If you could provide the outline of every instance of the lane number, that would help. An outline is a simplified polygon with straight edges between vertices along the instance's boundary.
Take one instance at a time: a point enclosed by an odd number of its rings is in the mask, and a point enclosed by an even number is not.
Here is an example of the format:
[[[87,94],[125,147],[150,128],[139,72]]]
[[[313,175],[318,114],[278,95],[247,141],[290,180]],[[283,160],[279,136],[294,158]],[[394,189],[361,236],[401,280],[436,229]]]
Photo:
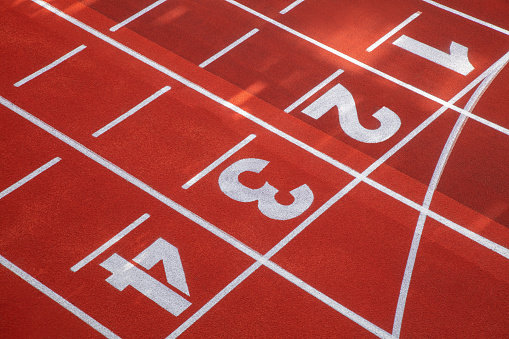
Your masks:
[[[238,178],[240,174],[247,171],[256,173],[260,173],[269,163],[269,161],[255,158],[246,158],[238,161],[228,167],[220,174],[218,182],[222,192],[235,201],[244,202],[251,202],[258,201],[258,208],[262,214],[272,219],[279,220],[288,220],[297,217],[307,210],[311,205],[314,199],[313,192],[305,183],[289,192],[294,198],[294,202],[289,205],[282,205],[276,201],[275,196],[278,190],[267,182],[261,188],[253,189],[245,186],[240,182]]]
[[[340,126],[347,135],[358,141],[366,143],[378,143],[386,140],[393,136],[399,129],[401,125],[401,121],[398,115],[386,107],[382,107],[372,115],[380,122],[380,126],[376,129],[367,129],[360,124],[354,99],[351,93],[341,84],[337,84],[301,112],[316,120],[323,116],[327,112],[334,107],[338,108]]]
[[[113,274],[105,280],[119,291],[123,291],[126,287],[131,286],[157,304],[175,316],[179,315],[189,307],[191,303],[174,291],[125,259],[119,255],[115,253],[99,265]],[[189,292],[178,249],[163,239],[160,238],[134,258],[133,261],[148,270],[161,260],[163,263],[168,283],[189,296]]]

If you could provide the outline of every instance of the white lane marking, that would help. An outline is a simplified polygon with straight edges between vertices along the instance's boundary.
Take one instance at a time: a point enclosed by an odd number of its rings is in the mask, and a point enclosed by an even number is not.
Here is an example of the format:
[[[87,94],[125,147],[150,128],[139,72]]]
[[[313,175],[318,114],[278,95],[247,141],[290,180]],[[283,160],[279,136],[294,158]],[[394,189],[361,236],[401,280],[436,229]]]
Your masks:
[[[380,76],[413,92],[448,108],[465,115],[479,122],[503,133],[509,136],[509,129],[505,128],[473,114],[448,102],[400,80],[353,58],[330,47],[294,30],[284,25],[237,2],[233,0],[223,0],[246,11],[306,41],[354,64],[364,69]],[[39,0],[31,0],[34,1],[41,1]]]
[[[468,56],[468,48],[462,45],[452,41],[450,45],[450,52],[448,53],[435,48],[414,39],[405,35],[403,35],[393,42],[393,44],[407,51],[427,60],[454,71],[465,76],[469,74],[475,67],[470,63]]]
[[[426,217],[430,207],[432,199],[444,170],[447,162],[454,146],[468,118],[464,115],[460,115],[451,132],[441,153],[440,157],[436,166],[426,193],[422,207],[423,209],[419,216],[413,238],[403,278],[397,305],[393,327],[393,335],[399,338],[409,289],[417,254],[421,238],[424,228]],[[497,75],[505,65],[504,63],[501,67],[496,70],[490,75],[486,77],[473,94],[465,106],[465,110],[472,111],[482,95]]]
[[[151,216],[147,212],[128,226],[112,238],[98,248],[75,265],[71,267],[71,271],[76,272],[82,268],[93,260],[125,236],[150,217]]]
[[[303,0],[297,0],[279,12],[281,14],[285,14],[294,8],[301,3],[305,1]]]
[[[205,61],[200,64],[199,67],[203,68],[205,67],[225,54],[252,36],[259,31],[258,29],[254,29],[249,32],[217,53]]]
[[[257,261],[224,288],[181,325],[169,335],[166,339],[172,339],[176,338],[180,335],[191,326],[205,314],[228,294],[248,277],[263,264],[259,261]]]
[[[390,31],[389,32],[366,49],[367,52],[371,52],[391,37],[408,24],[415,19],[421,14],[423,14],[419,11],[418,11],[405,20],[397,26]]]
[[[117,24],[110,28],[110,31],[114,32],[118,30],[120,28],[126,25],[154,8],[165,2],[167,0],[159,0],[157,1],[151,5],[140,11],[123,21]]]
[[[0,104],[10,109],[15,113],[29,121],[84,155],[122,178],[140,189],[174,210],[191,220],[241,251],[256,260],[261,257],[261,255],[225,232],[208,222],[189,210],[170,199],[140,180],[81,144],[34,116],[17,106],[8,100],[0,96]]]
[[[56,157],[36,170],[31,173],[12,185],[4,190],[0,192],[0,199],[1,199],[12,192],[28,182],[57,163],[62,159],[58,157]]]
[[[117,118],[100,129],[91,135],[95,137],[99,136],[113,127],[138,111],[148,104],[156,99],[163,94],[170,90],[171,88],[170,86],[166,86],[156,92],[128,111]]]
[[[509,30],[507,30],[492,24],[476,18],[459,11],[430,0],[421,0],[429,4],[442,9],[451,13],[455,14],[471,21],[475,22],[484,26],[492,29],[504,34],[509,35]]]
[[[251,134],[243,140],[216,160],[195,176],[187,182],[182,186],[183,189],[187,189],[189,188],[201,179],[234,154],[246,145],[255,138],[256,138],[256,134]]]
[[[65,55],[46,66],[28,76],[14,84],[15,87],[19,87],[24,84],[45,72],[53,68],[59,64],[73,56],[79,52],[86,48],[86,46],[85,45],[81,45]]]
[[[97,163],[101,165],[152,196],[169,207],[191,220],[252,258],[264,265],[270,264],[272,269],[279,266],[269,262],[260,254],[233,237],[172,200],[163,195],[146,184],[115,165],[51,126],[30,114],[6,99],[0,96],[0,103],[22,117],[31,122]],[[360,321],[358,324],[375,333],[386,333],[375,325],[364,319],[303,282],[289,273],[279,268],[276,272],[295,284],[325,302],[334,309],[339,311],[355,321]]]
[[[342,69],[339,69],[315,87],[292,104],[285,109],[284,111],[285,113],[289,113],[313,95],[332,81],[337,77],[344,72]]]
[[[114,339],[112,338],[119,339],[121,338],[115,334],[96,320],[84,312],[55,292],[27,273],[4,257],[0,255],[0,264],[18,276],[26,282],[47,296],[90,326],[107,338]]]

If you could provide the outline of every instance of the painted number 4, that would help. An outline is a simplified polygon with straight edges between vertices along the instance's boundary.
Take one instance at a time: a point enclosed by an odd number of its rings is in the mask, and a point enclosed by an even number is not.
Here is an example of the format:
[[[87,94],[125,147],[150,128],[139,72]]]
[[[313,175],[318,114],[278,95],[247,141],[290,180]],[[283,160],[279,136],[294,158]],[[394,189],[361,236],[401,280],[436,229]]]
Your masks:
[[[131,286],[173,315],[178,316],[192,304],[177,293],[172,290],[164,284],[160,282],[119,255],[115,253],[102,263],[100,265],[113,274],[105,280],[121,292],[127,287]],[[160,238],[134,258],[133,261],[142,267],[148,270],[160,261],[163,262],[166,278],[168,283],[183,293],[189,296],[189,292],[178,249],[163,239]]]
[[[314,199],[313,191],[305,184],[293,189],[290,193],[294,198],[293,204],[287,205],[282,205],[276,201],[275,196],[278,190],[267,182],[261,188],[255,189],[247,187],[240,183],[238,178],[240,174],[247,171],[249,172],[260,173],[269,163],[269,161],[255,158],[249,158],[240,160],[231,165],[220,174],[218,182],[222,192],[232,199],[241,202],[258,202],[258,208],[262,214],[272,219],[281,220],[288,220],[297,217],[307,210],[311,205]]]

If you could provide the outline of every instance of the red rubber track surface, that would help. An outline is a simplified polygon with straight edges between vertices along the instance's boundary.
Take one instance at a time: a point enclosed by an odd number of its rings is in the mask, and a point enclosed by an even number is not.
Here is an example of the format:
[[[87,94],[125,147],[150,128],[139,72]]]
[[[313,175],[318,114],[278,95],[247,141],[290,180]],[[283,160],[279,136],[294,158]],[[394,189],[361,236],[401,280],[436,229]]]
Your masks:
[[[113,31],[109,29],[154,4],[154,0],[7,0],[0,10],[0,316],[0,338],[162,338],[178,336],[188,338],[509,338],[509,65],[509,4],[505,1],[408,1],[262,0],[166,0]],[[190,305],[176,316],[155,302],[157,293],[135,287],[141,280],[132,280],[125,289],[116,288],[104,263],[116,255],[128,261],[119,276],[133,267]],[[352,136],[339,114],[342,109],[354,111],[364,134],[386,127],[372,115],[384,106],[400,119],[400,126],[383,141],[369,143]],[[418,41],[442,59],[453,56],[451,42],[468,48],[468,60],[474,69],[465,74],[395,44],[402,34]],[[135,259],[160,238],[177,249],[183,273],[160,262],[148,269]],[[348,106],[344,95],[316,118],[307,109],[341,86],[356,101]],[[247,159],[260,159],[269,163],[260,171],[243,168],[236,181],[227,176],[235,165]],[[187,188],[186,183],[244,140],[244,145]],[[416,12],[415,18],[369,53],[368,48]],[[270,186],[278,193],[254,193],[258,198],[238,198],[244,190]],[[107,248],[103,247],[143,215],[143,220]],[[313,195],[300,198],[290,192],[305,185]],[[81,51],[45,70],[50,64],[82,45]],[[189,294],[171,279],[184,274]],[[305,95],[338,70],[343,72],[309,95]],[[292,216],[282,213],[306,200]],[[78,268],[83,260],[102,247],[102,251]],[[278,206],[277,212],[264,212],[263,201],[271,208]],[[45,71],[25,81],[19,82],[39,70]]]

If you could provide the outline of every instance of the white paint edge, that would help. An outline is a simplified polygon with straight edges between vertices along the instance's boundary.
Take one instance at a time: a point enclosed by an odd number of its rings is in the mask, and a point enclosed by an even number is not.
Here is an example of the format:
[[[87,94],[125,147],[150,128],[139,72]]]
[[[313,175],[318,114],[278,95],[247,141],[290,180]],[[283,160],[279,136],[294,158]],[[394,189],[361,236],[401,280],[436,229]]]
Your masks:
[[[73,56],[81,51],[87,47],[85,45],[81,45],[65,55],[46,66],[28,76],[14,84],[15,87],[19,87],[24,84],[56,66],[66,60]]]
[[[124,26],[143,15],[144,14],[158,6],[166,1],[167,0],[158,0],[158,1],[149,6],[145,8],[123,21],[117,24],[110,28],[110,31],[114,32],[118,30],[120,28]]]

